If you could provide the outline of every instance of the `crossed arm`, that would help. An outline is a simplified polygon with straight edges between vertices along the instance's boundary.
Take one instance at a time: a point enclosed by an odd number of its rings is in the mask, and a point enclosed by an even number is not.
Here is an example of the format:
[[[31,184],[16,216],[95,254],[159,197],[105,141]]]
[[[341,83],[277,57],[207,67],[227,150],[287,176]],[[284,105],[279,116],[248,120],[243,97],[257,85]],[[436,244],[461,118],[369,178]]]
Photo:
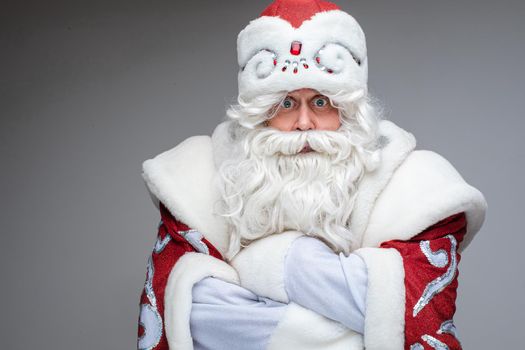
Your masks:
[[[322,320],[316,316],[321,315],[354,334],[361,333],[367,349],[385,349],[422,348],[424,343],[434,347],[461,349],[452,320],[454,315],[457,286],[457,268],[460,258],[459,247],[466,231],[466,213],[458,213],[436,223],[409,240],[393,240],[382,243],[379,247],[358,249],[347,258],[332,253],[324,244],[312,238],[301,238],[294,241],[285,260],[285,287],[289,304],[285,304],[261,297],[266,291],[254,293],[241,287],[208,277],[193,286],[193,304],[190,285],[188,311],[190,318],[191,335],[196,349],[264,349],[273,334],[285,335],[280,330],[290,330],[286,315],[292,314],[301,317],[303,322],[293,332],[307,342],[318,338],[304,337],[303,327]],[[208,254],[220,260],[222,256],[208,241],[189,239],[190,228],[173,218],[165,208],[161,207],[162,222],[159,228],[159,237],[149,262],[146,284],[142,294],[138,344],[140,348],[168,349],[168,344],[163,325],[166,312],[173,316],[184,311],[184,302],[179,301],[175,309],[165,310],[164,297],[170,271],[174,271],[178,260],[187,253],[204,250]],[[174,332],[170,326],[173,339],[187,340],[185,330]],[[306,314],[296,305],[301,305]]]
[[[457,265],[460,259],[458,249],[466,229],[466,220],[463,212],[451,216],[431,226],[408,241],[396,240],[385,242],[379,248],[364,248],[379,250],[394,250],[401,256],[404,270],[405,304],[399,306],[405,309],[404,344],[416,348],[426,343],[432,346],[446,346],[450,349],[461,349],[452,320],[455,310],[457,282]],[[351,254],[347,257],[333,253],[325,244],[314,238],[302,237],[295,240],[288,251],[284,266],[284,285],[289,300],[366,336],[365,331],[367,297],[370,281],[367,265],[359,254]],[[206,278],[195,285],[193,292],[193,309],[191,315],[191,327],[196,349],[265,349],[274,331],[278,325],[288,305],[259,296],[242,287],[211,278]]]
[[[330,319],[337,321],[356,332],[363,333],[364,327],[365,303],[367,283],[366,267],[362,259],[356,254],[351,254],[347,257],[333,253],[324,243],[317,239],[303,236],[295,240],[289,248],[285,261],[284,272],[285,288],[290,301],[302,306]],[[195,349],[265,349],[275,329],[278,325],[288,305],[262,297],[240,286],[209,277],[197,283],[193,289],[193,302],[190,323]]]

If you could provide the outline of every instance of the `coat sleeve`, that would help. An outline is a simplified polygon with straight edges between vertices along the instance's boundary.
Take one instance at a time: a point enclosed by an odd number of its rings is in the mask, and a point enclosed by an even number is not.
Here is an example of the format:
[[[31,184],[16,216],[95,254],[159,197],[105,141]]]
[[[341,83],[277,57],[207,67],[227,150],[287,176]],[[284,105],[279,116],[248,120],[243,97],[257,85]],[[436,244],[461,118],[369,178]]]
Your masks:
[[[459,248],[466,231],[466,217],[464,212],[459,212],[444,219],[427,228],[413,238],[406,240],[393,240],[382,243],[379,248],[361,248],[356,251],[366,263],[368,272],[368,284],[364,339],[366,349],[405,349],[410,350],[433,349],[461,349],[461,345],[456,336],[456,329],[453,322],[458,283],[458,265],[461,257]]]
[[[267,298],[263,298],[248,290],[236,284],[226,282],[217,278],[207,277],[193,285],[193,295],[190,321],[191,335],[193,339],[194,350],[212,349],[217,350],[262,350],[267,349],[269,341],[286,310],[287,304],[280,303]]]
[[[161,202],[159,206],[161,218],[158,228],[158,236],[151,255],[148,260],[147,267],[146,282],[140,300],[140,309],[137,349],[160,350],[169,349],[166,334],[164,311],[165,307],[164,302],[165,290],[170,273],[181,257],[192,252],[199,252],[221,260],[222,256],[214,246],[210,243],[197,231],[191,228],[171,215]]]

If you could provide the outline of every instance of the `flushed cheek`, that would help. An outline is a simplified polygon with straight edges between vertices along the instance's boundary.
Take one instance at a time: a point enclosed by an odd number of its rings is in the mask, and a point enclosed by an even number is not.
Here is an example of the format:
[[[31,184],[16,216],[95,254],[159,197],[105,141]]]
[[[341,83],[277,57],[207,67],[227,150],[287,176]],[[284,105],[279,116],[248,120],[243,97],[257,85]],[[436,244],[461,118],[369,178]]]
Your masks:
[[[338,113],[334,114],[330,114],[319,118],[319,125],[321,130],[330,130],[334,131],[338,129],[341,125],[340,119]]]
[[[277,115],[268,121],[268,126],[270,126],[282,131],[291,131],[295,122],[294,118],[283,116],[285,115]]]

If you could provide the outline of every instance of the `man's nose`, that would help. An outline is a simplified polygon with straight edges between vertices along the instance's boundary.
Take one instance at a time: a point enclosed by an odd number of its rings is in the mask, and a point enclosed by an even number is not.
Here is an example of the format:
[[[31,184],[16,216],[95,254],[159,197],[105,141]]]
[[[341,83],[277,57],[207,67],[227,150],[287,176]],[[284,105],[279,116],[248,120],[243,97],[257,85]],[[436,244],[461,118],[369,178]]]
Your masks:
[[[309,130],[315,129],[314,116],[314,114],[312,110],[306,105],[301,105],[298,111],[299,114],[296,123],[296,130],[304,131]]]

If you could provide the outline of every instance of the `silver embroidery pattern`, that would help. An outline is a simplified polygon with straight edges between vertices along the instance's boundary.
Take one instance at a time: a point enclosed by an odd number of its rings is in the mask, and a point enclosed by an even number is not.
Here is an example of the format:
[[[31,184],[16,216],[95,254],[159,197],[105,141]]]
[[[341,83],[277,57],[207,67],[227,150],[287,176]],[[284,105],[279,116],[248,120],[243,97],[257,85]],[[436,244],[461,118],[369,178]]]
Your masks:
[[[420,343],[415,343],[410,346],[410,350],[424,350],[423,344],[422,346]]]
[[[426,257],[430,264],[436,267],[441,268],[445,267],[448,263],[448,257],[447,253],[444,249],[440,249],[434,252],[430,249],[430,241],[426,240],[420,242],[420,248]]]
[[[156,308],[150,305],[146,304],[142,304],[141,309],[139,323],[144,329],[144,334],[138,339],[137,348],[140,350],[150,350],[154,348],[159,342],[161,338],[162,334],[162,320]]]
[[[161,339],[163,331],[163,324],[162,319],[158,311],[156,298],[153,287],[153,279],[155,271],[152,256],[148,257],[146,282],[144,289],[147,298],[150,304],[141,304],[140,311],[139,324],[144,328],[144,334],[138,339],[137,346],[138,350],[150,350],[157,346]],[[171,240],[171,237],[168,233],[162,240],[159,235],[156,241],[153,252],[157,254],[161,253]],[[158,225],[158,230],[163,225],[163,221],[161,220]]]
[[[201,253],[208,254],[209,256],[209,250],[206,244],[202,241],[203,237],[202,233],[196,230],[192,229],[184,231],[182,231],[177,232],[187,240],[197,251]]]
[[[147,276],[145,286],[145,293],[151,305],[146,304],[142,304],[140,313],[139,322],[144,329],[144,333],[138,340],[137,346],[139,350],[152,350],[159,342],[162,335],[162,320],[157,308],[156,299],[153,288],[154,264],[153,263],[151,255],[148,260],[147,269]]]
[[[156,306],[156,298],[153,290],[153,286],[154,266],[152,261],[152,257],[150,256],[148,260],[147,267],[147,276],[145,285],[145,289],[146,295],[151,304],[151,305]]]
[[[155,244],[154,248],[154,252],[158,254],[162,252],[166,246],[171,240],[171,236],[168,234],[163,238],[165,239],[161,239],[159,236]]]
[[[456,252],[457,242],[453,235],[447,235],[446,237],[450,240],[451,244],[450,257],[450,264],[446,272],[441,276],[435,279],[428,284],[418,302],[414,305],[413,312],[413,318],[430,302],[433,297],[439,293],[453,281],[457,270],[457,263]],[[431,259],[434,259],[435,256],[441,256],[440,249],[435,253],[430,250],[430,254],[427,255],[422,247],[423,252],[427,258],[430,256],[429,262],[434,266]],[[440,258],[436,260],[442,260]]]
[[[449,347],[445,344],[437,339],[429,335],[423,335],[421,338],[434,349],[439,350],[449,350]]]
[[[454,324],[453,325],[453,320],[448,320],[443,322],[440,326],[440,329],[436,332],[439,334],[449,334],[451,335],[461,344],[458,337],[458,332]]]
[[[436,332],[439,334],[449,334],[453,335],[457,340],[458,336],[457,330],[454,324],[453,325],[453,320],[447,320],[442,323],[439,330]]]

